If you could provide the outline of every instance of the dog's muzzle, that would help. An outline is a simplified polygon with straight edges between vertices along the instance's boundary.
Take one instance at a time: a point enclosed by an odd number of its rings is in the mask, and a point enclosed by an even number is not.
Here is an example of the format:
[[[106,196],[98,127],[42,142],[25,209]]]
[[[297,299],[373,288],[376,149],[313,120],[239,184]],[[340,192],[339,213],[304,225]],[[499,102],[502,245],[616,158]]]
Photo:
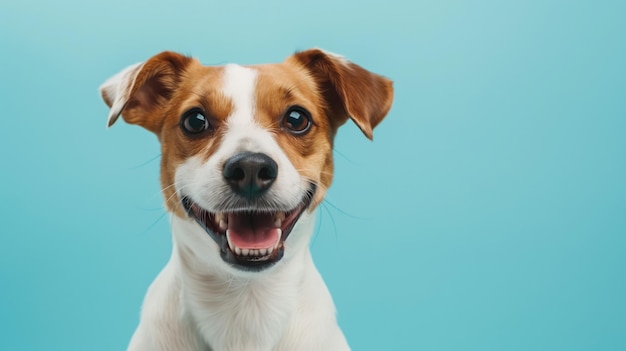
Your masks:
[[[187,212],[209,235],[220,246],[221,256],[224,261],[239,269],[249,271],[260,271],[273,265],[283,257],[285,248],[284,243],[303,212],[308,208],[315,194],[316,187],[312,182],[297,207],[289,209],[278,209],[271,207],[265,197],[278,175],[278,167],[275,161],[265,154],[247,152],[236,155],[226,161],[223,170],[224,181],[229,185],[233,193],[245,206],[226,207],[218,212],[209,212],[194,202],[189,194],[181,196],[182,203]]]

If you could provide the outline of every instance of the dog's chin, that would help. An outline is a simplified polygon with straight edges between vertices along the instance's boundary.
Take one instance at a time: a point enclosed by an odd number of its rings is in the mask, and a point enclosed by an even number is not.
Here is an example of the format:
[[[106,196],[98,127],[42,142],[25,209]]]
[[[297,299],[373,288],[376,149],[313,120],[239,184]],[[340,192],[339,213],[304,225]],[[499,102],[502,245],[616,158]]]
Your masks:
[[[294,208],[287,210],[274,210],[261,207],[247,206],[243,209],[232,210],[226,209],[220,212],[211,212],[201,207],[188,196],[182,196],[182,203],[188,215],[196,221],[219,246],[221,258],[230,265],[239,270],[257,272],[269,268],[282,259],[285,251],[284,243],[304,211],[309,207],[315,192],[315,186],[311,185],[310,189],[304,195],[301,202]]]

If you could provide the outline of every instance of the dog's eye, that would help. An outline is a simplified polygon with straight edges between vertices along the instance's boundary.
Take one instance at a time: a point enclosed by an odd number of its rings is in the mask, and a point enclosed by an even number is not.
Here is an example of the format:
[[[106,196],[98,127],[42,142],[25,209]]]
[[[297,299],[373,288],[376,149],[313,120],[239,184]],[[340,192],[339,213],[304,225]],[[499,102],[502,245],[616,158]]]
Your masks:
[[[312,124],[311,119],[309,112],[305,109],[301,107],[297,106],[293,106],[288,109],[283,118],[281,124],[282,127],[287,129],[292,133],[298,135],[303,134],[309,130]]]
[[[211,128],[211,126],[208,119],[200,109],[193,109],[184,113],[181,119],[181,127],[183,131],[189,134],[198,134],[203,132]]]

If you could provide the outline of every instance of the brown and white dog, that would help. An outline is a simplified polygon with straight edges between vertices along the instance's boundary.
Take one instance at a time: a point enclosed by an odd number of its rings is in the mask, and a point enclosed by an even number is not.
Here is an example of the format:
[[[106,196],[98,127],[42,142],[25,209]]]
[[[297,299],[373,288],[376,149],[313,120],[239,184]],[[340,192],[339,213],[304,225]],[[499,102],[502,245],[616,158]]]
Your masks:
[[[393,98],[392,82],[338,56],[319,49],[312,49],[289,56],[283,63],[246,66],[231,64],[217,67],[205,66],[195,59],[171,52],[163,52],[142,63],[131,66],[106,81],[99,90],[110,109],[108,125],[112,125],[121,115],[126,122],[139,125],[156,134],[162,146],[161,183],[167,209],[172,213],[173,250],[170,260],[147,291],[140,322],[127,350],[157,351],[194,350],[230,351],[309,350],[350,350],[336,320],[332,299],[312,260],[308,246],[313,230],[315,209],[323,199],[333,177],[333,140],[338,128],[350,117],[370,140],[373,128],[388,114]]]

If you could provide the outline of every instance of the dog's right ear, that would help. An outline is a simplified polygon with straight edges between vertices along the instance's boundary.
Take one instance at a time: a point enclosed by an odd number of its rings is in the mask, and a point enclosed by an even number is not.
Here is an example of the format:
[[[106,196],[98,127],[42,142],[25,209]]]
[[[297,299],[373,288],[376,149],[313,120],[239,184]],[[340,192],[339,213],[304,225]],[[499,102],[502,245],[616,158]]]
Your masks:
[[[298,52],[291,56],[287,60],[296,62],[306,68],[315,80],[326,101],[327,106],[331,109],[331,121],[335,122],[335,127],[340,127],[349,117],[359,127],[365,136],[371,140],[373,136],[373,129],[380,123],[390,110],[393,100],[393,84],[391,80],[367,70],[349,61],[338,55],[319,49],[310,49],[305,51]]]
[[[164,105],[171,97],[181,80],[182,75],[187,67],[194,59],[177,53],[166,51],[154,56],[147,61],[130,66],[106,81],[100,87],[100,91],[105,102],[110,108],[107,126],[113,125],[120,115],[128,123],[137,124],[155,133],[159,132],[162,124],[161,115],[153,112],[159,107]]]

